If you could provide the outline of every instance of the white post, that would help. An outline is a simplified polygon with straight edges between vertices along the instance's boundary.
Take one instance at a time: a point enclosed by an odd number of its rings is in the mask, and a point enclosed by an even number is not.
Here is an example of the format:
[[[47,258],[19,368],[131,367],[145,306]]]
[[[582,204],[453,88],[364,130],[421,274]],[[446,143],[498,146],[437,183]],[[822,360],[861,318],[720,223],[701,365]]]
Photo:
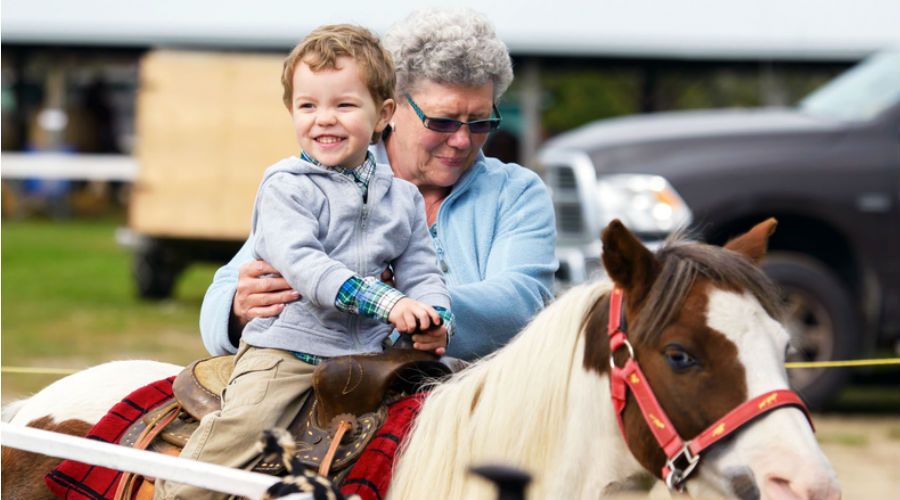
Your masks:
[[[252,499],[259,499],[270,486],[279,481],[276,477],[140,450],[33,428],[0,423],[0,445],[46,455],[63,458],[164,479]],[[291,500],[313,500],[310,494],[290,495]]]
[[[518,73],[517,80],[519,87],[521,113],[523,124],[523,132],[520,143],[519,160],[521,164],[543,175],[543,166],[537,163],[537,152],[541,139],[541,97],[540,64],[538,58],[528,58],[524,60],[522,69]]]

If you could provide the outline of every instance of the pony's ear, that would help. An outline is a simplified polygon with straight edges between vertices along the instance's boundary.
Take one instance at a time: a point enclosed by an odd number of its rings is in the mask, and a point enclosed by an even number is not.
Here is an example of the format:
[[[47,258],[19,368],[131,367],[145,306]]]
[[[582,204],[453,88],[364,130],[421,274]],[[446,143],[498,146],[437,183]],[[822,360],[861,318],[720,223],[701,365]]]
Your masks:
[[[603,231],[601,237],[603,245],[602,259],[607,272],[611,279],[627,292],[626,296],[637,303],[641,302],[649,291],[658,273],[658,263],[654,256],[618,219],[614,219]]]
[[[746,233],[730,240],[724,245],[724,248],[743,254],[758,266],[766,252],[769,237],[774,233],[777,222],[776,218],[770,218],[756,225]]]

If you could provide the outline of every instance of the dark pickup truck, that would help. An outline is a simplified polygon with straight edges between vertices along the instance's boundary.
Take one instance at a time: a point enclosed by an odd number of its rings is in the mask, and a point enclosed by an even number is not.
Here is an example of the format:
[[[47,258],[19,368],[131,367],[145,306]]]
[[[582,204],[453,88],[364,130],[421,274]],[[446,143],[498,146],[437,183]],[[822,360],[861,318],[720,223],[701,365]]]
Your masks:
[[[575,282],[589,277],[599,261],[598,233],[611,218],[620,217],[650,240],[659,239],[677,223],[689,222],[700,239],[718,244],[771,216],[780,221],[763,267],[780,285],[785,295],[795,360],[840,360],[870,355],[880,347],[898,348],[900,333],[900,52],[889,51],[875,54],[806,97],[795,108],[674,112],[600,120],[552,139],[543,146],[541,158],[557,211],[561,279]],[[846,369],[790,369],[792,383],[813,407],[821,407],[834,397],[849,374]]]

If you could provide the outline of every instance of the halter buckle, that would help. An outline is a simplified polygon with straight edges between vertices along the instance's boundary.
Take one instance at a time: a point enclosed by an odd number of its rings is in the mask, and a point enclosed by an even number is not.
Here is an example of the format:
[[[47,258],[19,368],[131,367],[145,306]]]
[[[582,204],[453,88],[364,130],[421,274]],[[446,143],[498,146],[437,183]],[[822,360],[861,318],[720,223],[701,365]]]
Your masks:
[[[614,355],[618,348],[624,345],[627,348],[629,357],[631,359],[635,359],[634,351],[632,346],[628,340],[623,335],[621,340],[621,344],[617,347],[611,350],[609,358],[610,366],[613,369],[617,368],[614,361]]]
[[[700,455],[693,455],[689,449],[690,441],[684,443],[681,450],[673,456],[668,458],[666,462],[666,468],[670,471],[665,479],[666,486],[671,490],[683,491],[683,483],[696,467],[699,462]],[[682,467],[676,464],[676,462],[685,465]]]

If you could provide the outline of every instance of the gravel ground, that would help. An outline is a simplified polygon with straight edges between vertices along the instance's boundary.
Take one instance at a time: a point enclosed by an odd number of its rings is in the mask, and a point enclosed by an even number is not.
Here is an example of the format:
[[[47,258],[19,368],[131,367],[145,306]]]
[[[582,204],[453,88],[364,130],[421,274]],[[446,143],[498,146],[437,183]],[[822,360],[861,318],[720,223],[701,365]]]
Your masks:
[[[893,416],[866,417],[862,416],[839,416],[828,415],[816,417],[817,435],[821,447],[837,472],[839,482],[841,486],[844,500],[881,500],[900,499],[900,418]]]

